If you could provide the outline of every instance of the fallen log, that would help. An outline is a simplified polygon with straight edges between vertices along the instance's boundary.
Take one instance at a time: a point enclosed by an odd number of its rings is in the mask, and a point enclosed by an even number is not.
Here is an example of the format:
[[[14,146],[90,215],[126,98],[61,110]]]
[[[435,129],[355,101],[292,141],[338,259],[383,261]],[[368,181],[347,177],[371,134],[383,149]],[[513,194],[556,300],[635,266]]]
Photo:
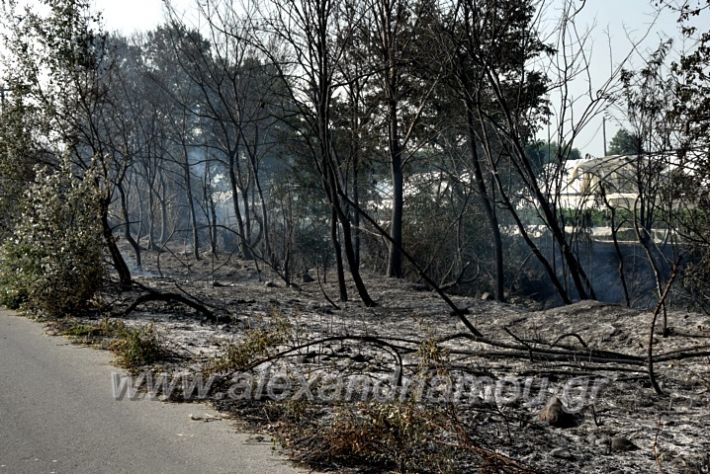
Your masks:
[[[203,305],[189,299],[182,295],[175,293],[164,293],[149,289],[148,293],[138,296],[134,302],[125,310],[124,315],[125,316],[129,314],[141,305],[150,302],[176,302],[187,306],[199,312],[213,322],[217,322],[217,318],[215,314]]]

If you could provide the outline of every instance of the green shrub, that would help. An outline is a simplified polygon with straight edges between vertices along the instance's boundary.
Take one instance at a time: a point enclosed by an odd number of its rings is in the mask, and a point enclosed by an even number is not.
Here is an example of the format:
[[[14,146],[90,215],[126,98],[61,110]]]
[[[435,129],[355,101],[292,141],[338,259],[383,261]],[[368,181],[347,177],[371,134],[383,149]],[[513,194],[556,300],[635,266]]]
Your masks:
[[[28,300],[28,296],[26,289],[17,284],[11,285],[2,282],[3,286],[0,290],[0,305],[12,310],[17,310]]]
[[[100,288],[102,276],[102,233],[100,217],[99,193],[92,172],[87,172],[82,179],[73,177],[69,163],[65,162],[54,172],[39,169],[34,182],[25,193],[22,205],[22,211],[10,235],[0,246],[0,303],[13,309],[24,303],[51,316],[62,316],[71,311],[84,307]]]
[[[22,198],[23,192],[31,181],[34,174],[33,164],[37,155],[33,150],[32,134],[27,124],[31,108],[19,103],[14,103],[9,99],[3,106],[2,115],[0,122],[0,238],[6,239],[19,212],[18,203]]]
[[[279,346],[287,342],[292,332],[292,327],[286,318],[276,310],[272,310],[269,314],[269,318],[265,321],[263,326],[250,329],[246,331],[244,339],[237,343],[229,345],[224,354],[209,362],[206,369],[208,373],[233,371],[246,369],[254,362],[268,355]]]
[[[132,369],[148,365],[163,359],[165,355],[165,353],[158,340],[154,326],[150,325],[142,328],[124,328],[118,333],[118,338],[109,345],[109,349],[116,353],[117,357],[117,362],[121,367]]]

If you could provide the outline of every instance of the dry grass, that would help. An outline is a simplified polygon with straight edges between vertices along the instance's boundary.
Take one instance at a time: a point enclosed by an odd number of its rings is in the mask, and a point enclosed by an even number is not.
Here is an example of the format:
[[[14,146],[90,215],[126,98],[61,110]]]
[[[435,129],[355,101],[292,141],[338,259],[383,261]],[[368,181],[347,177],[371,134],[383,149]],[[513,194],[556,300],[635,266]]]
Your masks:
[[[333,463],[377,466],[402,472],[427,472],[450,473],[457,472],[456,456],[452,449],[439,442],[447,434],[442,429],[447,423],[445,415],[437,409],[411,403],[359,403],[354,405],[339,408],[335,413],[331,424],[313,436],[319,436],[321,449],[311,454]]]
[[[214,373],[244,370],[257,360],[267,356],[277,347],[288,342],[292,334],[292,326],[284,316],[277,309],[272,309],[260,327],[256,327],[246,331],[243,340],[237,343],[229,345],[224,354],[215,358],[206,364],[206,373]]]
[[[160,344],[157,333],[153,325],[134,328],[126,326],[122,321],[105,318],[95,323],[84,323],[73,320],[67,320],[57,325],[57,329],[60,334],[70,337],[75,343],[96,346],[109,350],[116,354],[116,361],[119,366],[129,369],[136,369],[166,359],[170,353]]]

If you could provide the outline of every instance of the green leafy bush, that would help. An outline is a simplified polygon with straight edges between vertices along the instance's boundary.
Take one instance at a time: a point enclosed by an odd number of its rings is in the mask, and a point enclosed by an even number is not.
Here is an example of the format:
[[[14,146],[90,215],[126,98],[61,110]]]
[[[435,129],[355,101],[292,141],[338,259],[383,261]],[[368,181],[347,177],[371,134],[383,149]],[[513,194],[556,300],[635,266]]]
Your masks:
[[[0,245],[0,303],[14,309],[24,303],[51,316],[61,316],[73,310],[84,307],[100,287],[102,274],[102,235],[99,194],[92,171],[86,172],[81,180],[72,175],[70,163],[64,161],[56,172],[38,168],[34,181],[24,195],[21,213],[15,224],[10,236]]]
[[[151,325],[141,328],[128,328],[124,327],[118,331],[117,338],[114,342],[109,345],[109,349],[117,354],[117,361],[119,365],[125,368],[132,369],[148,365],[163,359],[166,353],[161,346],[158,340],[157,334],[153,326]]]
[[[28,109],[20,104],[14,104],[9,101],[3,107],[0,123],[0,238],[6,239],[18,212],[18,201],[22,199],[23,193],[27,183],[31,182],[34,171],[33,160],[38,154],[33,153],[31,135],[27,122]]]

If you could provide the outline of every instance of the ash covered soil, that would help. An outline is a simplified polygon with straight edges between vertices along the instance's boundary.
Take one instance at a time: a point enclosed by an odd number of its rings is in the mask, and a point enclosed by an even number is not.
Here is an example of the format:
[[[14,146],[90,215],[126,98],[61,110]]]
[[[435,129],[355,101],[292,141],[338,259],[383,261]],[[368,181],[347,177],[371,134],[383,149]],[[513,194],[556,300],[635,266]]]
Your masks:
[[[423,389],[433,397],[414,401],[406,415],[428,418],[421,426],[405,416],[406,424],[385,422],[385,432],[407,438],[398,446],[379,446],[384,454],[368,456],[368,435],[352,430],[354,420],[376,419],[372,412],[381,413],[372,401],[332,400],[288,401],[277,404],[273,399],[237,400],[225,395],[232,372],[224,368],[210,371],[219,380],[208,396],[218,409],[258,430],[275,435],[297,460],[317,468],[346,472],[416,471],[483,472],[710,472],[710,316],[669,309],[667,338],[658,331],[654,338],[655,374],[664,394],[656,394],[649,380],[646,361],[652,310],[642,311],[591,301],[541,311],[469,297],[451,296],[458,307],[470,309],[467,317],[485,337],[472,339],[462,323],[436,294],[407,281],[395,281],[364,272],[365,280],[378,306],[370,309],[360,304],[354,287],[349,288],[351,302],[330,304],[322,294],[337,298],[334,275],[328,274],[326,283],[297,281],[299,288],[291,288],[251,262],[225,256],[194,261],[184,254],[145,252],[143,270],[136,279],[140,284],[165,292],[180,293],[212,309],[216,322],[177,302],[148,302],[127,314],[122,313],[144,290],[103,296],[113,316],[130,326],[153,325],[160,341],[175,357],[147,368],[155,371],[205,373],[234,348],[241,346],[260,329],[264,335],[278,326],[282,332],[270,347],[255,348],[250,363],[284,354],[247,370],[264,377],[268,371],[342,380],[365,376],[380,384],[382,393],[397,393],[399,370],[405,383],[423,374],[439,377]],[[558,398],[562,405],[562,422],[551,422],[540,414]],[[461,392],[447,390],[463,380],[474,381],[474,388]],[[359,440],[333,440],[333,430],[348,431],[344,436]],[[386,417],[392,418],[393,404],[385,397]],[[445,459],[432,461],[438,453]]]

